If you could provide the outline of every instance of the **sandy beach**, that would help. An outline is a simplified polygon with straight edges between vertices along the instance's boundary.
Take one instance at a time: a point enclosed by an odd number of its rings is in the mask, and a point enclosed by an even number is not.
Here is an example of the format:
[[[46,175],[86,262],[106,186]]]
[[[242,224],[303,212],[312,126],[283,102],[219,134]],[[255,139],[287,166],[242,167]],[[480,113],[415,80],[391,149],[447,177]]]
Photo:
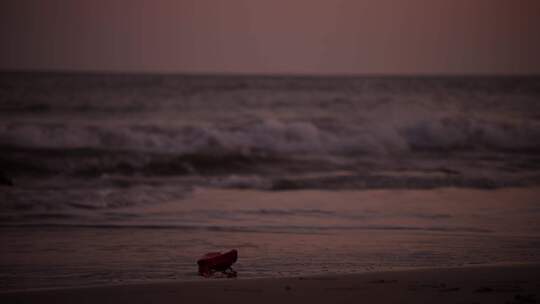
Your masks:
[[[168,303],[325,303],[333,302],[338,303],[529,303],[537,303],[540,292],[540,265],[506,265],[504,266],[477,266],[460,268],[426,269],[366,273],[349,275],[256,279],[215,279],[193,282],[166,282],[147,284],[107,286],[49,290],[8,292],[0,294],[0,302],[5,303]]]

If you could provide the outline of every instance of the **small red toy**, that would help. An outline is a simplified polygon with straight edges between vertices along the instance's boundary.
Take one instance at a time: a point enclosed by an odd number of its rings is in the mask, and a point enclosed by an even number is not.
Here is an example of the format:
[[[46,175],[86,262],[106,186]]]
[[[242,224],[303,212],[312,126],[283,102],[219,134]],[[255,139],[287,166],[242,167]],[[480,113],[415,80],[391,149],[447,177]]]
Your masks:
[[[206,254],[197,261],[199,268],[199,274],[205,277],[210,277],[216,272],[224,273],[228,277],[236,277],[237,273],[230,267],[237,261],[238,255],[238,251],[234,249],[224,253],[218,252],[211,252]]]

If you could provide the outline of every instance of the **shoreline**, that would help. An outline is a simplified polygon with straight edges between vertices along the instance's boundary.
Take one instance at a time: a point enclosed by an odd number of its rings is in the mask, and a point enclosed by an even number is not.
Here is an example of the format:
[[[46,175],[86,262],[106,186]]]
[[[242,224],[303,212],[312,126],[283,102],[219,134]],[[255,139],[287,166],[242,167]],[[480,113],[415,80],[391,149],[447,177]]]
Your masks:
[[[213,282],[242,281],[265,280],[290,280],[295,279],[304,280],[317,279],[329,277],[354,277],[367,275],[384,274],[388,274],[404,272],[441,271],[450,271],[464,269],[491,268],[535,267],[540,269],[540,263],[536,263],[500,262],[502,263],[482,264],[470,264],[462,266],[442,267],[432,267],[428,266],[422,267],[396,267],[378,270],[369,270],[346,273],[326,273],[289,276],[266,276],[244,277],[240,276],[235,278],[217,277],[204,278],[198,275],[196,271],[193,272],[193,278],[189,279],[172,279],[154,280],[142,282],[125,282],[105,284],[91,284],[78,286],[42,287],[34,288],[6,290],[0,290],[0,295],[12,293],[43,292],[69,290],[76,290],[125,286],[126,287],[148,286],[164,284],[171,284],[196,283],[207,284]]]
[[[180,301],[210,303],[218,301],[248,303],[255,301],[264,303],[308,301],[316,303],[324,303],[329,301],[352,302],[363,300],[380,303],[413,303],[434,301],[445,303],[454,303],[458,301],[466,303],[482,302],[499,303],[535,303],[540,295],[540,264],[509,264],[505,265],[481,265],[447,268],[420,268],[405,270],[400,269],[377,272],[368,272],[353,274],[322,275],[274,278],[248,278],[183,281],[163,281],[157,282],[29,290],[0,292],[0,303],[73,303],[118,302],[141,303],[176,303]]]

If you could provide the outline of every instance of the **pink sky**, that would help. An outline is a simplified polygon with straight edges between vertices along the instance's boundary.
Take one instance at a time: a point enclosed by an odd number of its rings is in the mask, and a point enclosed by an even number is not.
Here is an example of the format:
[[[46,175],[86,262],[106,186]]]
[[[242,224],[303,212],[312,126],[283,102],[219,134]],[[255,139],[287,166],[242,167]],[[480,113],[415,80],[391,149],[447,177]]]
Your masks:
[[[540,0],[215,0],[2,0],[0,7],[0,56],[0,69],[26,69],[189,72],[277,73],[386,74],[446,73],[455,74],[482,73],[511,74],[540,73]]]

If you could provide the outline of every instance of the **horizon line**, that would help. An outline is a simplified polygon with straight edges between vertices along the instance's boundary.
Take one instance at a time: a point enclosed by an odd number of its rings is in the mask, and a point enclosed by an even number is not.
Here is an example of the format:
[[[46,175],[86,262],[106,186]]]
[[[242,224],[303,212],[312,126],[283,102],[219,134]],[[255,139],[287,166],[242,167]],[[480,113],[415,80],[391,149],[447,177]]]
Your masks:
[[[278,78],[282,77],[301,78],[313,78],[334,77],[338,78],[371,77],[424,77],[428,78],[433,77],[449,78],[466,77],[491,77],[495,78],[528,77],[540,77],[540,72],[536,73],[462,73],[447,73],[443,72],[437,73],[299,73],[295,72],[273,73],[251,72],[209,71],[187,71],[131,70],[81,69],[4,69],[0,68],[0,74],[13,73],[65,74],[108,75],[120,75],[177,76],[198,76],[203,77],[207,76],[230,77],[261,77]]]

